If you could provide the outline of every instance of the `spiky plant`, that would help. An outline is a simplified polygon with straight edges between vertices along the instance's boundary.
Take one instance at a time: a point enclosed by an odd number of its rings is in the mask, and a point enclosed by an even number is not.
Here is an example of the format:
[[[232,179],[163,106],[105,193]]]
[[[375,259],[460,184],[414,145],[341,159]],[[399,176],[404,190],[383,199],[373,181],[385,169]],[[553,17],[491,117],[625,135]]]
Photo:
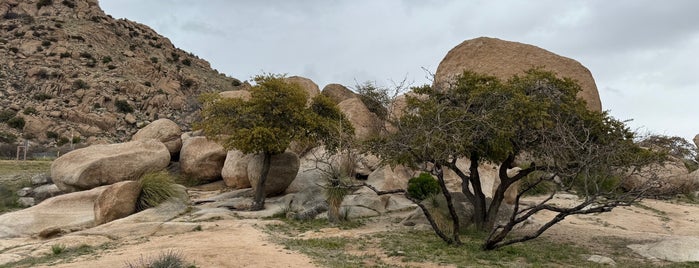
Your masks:
[[[137,210],[140,211],[156,206],[172,198],[181,198],[182,194],[176,186],[171,175],[166,171],[162,171],[158,172],[148,173],[142,176],[139,182],[141,185],[141,192],[137,201]]]

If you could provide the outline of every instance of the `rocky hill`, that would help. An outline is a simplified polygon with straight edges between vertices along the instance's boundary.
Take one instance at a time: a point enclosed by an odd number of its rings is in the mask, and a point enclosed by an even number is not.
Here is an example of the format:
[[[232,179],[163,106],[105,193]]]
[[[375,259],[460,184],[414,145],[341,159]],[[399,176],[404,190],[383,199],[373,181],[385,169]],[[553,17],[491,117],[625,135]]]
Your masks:
[[[65,143],[72,136],[89,143],[127,141],[142,125],[159,118],[169,118],[186,128],[196,118],[199,104],[196,99],[201,92],[231,90],[241,83],[236,79],[228,77],[211,68],[208,62],[176,47],[167,39],[145,25],[123,19],[116,20],[102,11],[96,0],[0,0],[0,143],[12,141],[14,136],[26,138],[41,144]]]

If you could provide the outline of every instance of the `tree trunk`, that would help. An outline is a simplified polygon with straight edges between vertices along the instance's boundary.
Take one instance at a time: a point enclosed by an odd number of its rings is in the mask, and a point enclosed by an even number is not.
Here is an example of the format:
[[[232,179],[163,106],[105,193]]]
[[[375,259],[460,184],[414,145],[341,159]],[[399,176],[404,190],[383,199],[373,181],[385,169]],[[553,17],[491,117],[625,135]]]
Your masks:
[[[271,161],[272,154],[265,152],[264,155],[262,168],[260,178],[258,181],[252,206],[250,210],[255,211],[264,210],[265,195],[266,197],[265,190],[265,183],[270,169]]]
[[[442,166],[438,162],[435,165],[435,170],[437,171],[437,175],[440,187],[443,194],[445,198],[448,208],[448,210],[452,219],[453,229],[453,241],[458,245],[462,244],[461,243],[459,235],[460,228],[459,219],[456,212],[453,202],[452,197],[449,191],[446,186],[444,178]]]
[[[470,173],[470,177],[469,178],[473,189],[474,199],[473,205],[474,207],[474,224],[479,231],[487,230],[486,226],[487,218],[486,203],[486,199],[485,195],[482,190],[478,168],[479,164],[479,157],[477,153],[472,153],[470,158],[471,162],[469,169]]]

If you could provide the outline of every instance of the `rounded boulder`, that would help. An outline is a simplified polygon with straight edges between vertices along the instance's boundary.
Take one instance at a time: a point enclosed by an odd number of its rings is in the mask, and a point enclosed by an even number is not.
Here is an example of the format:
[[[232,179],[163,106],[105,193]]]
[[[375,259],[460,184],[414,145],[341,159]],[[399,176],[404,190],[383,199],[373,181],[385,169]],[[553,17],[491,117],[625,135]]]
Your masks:
[[[155,139],[165,144],[168,150],[172,154],[178,154],[183,144],[181,138],[182,133],[181,130],[177,124],[171,120],[167,119],[159,119],[154,121],[141,129],[132,137],[132,140],[138,140]]]
[[[265,185],[265,190],[266,196],[273,196],[284,192],[297,176],[300,165],[299,157],[294,152],[286,152],[278,155],[273,155],[270,163],[270,167]],[[254,192],[257,188],[257,185],[261,176],[264,155],[258,154],[251,157],[247,167],[248,177]]]

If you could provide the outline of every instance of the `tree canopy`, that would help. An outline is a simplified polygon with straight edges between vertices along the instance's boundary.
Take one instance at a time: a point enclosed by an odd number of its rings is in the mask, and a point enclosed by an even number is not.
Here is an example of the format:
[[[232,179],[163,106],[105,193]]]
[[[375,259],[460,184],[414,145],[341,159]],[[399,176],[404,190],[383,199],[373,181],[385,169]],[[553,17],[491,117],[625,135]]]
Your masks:
[[[369,150],[389,163],[406,165],[428,170],[437,177],[449,207],[454,230],[458,230],[458,218],[451,203],[451,197],[444,183],[444,168],[454,171],[462,180],[462,192],[474,207],[474,223],[478,229],[493,232],[483,247],[490,249],[536,237],[552,225],[569,215],[607,211],[616,206],[627,204],[637,199],[642,190],[632,193],[624,193],[618,190],[620,171],[656,161],[655,155],[634,144],[634,133],[621,122],[604,113],[587,110],[584,101],[575,97],[580,88],[573,80],[556,78],[555,74],[537,69],[533,69],[504,82],[494,77],[466,71],[452,83],[444,88],[425,86],[412,89],[415,94],[407,95],[406,114],[392,122],[396,130],[369,142]],[[581,206],[563,208],[547,203],[551,198],[531,207],[519,208],[517,202],[508,223],[498,224],[496,218],[508,187],[527,178],[517,196],[517,201],[525,193],[545,181],[554,182],[551,196],[558,191],[574,192],[584,198]],[[540,210],[552,211],[559,214],[532,236],[517,240],[503,241],[514,226]],[[478,167],[487,161],[499,165],[498,176],[501,182],[491,200],[484,195]],[[449,237],[436,231],[445,241],[459,243],[458,232]],[[469,167],[462,169],[456,164],[459,159],[469,159]],[[520,167],[514,175],[508,175],[508,169]]]

